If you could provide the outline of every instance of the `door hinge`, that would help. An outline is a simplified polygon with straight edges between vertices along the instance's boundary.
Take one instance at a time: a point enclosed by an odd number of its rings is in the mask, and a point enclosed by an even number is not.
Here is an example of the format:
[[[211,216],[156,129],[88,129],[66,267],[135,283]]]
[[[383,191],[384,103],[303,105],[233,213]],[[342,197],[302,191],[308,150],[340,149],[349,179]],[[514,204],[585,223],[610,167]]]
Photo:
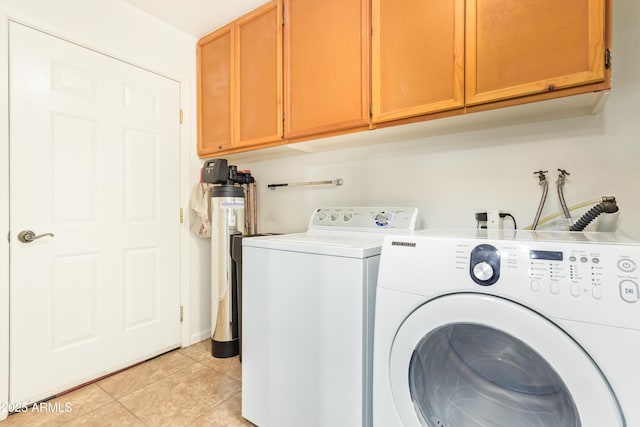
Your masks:
[[[180,306],[180,322],[183,322],[183,317],[184,313],[183,306]]]
[[[179,218],[180,224],[182,224],[184,219],[183,216],[183,208],[180,208],[179,214]]]
[[[604,61],[605,69],[609,69],[611,66],[611,49],[605,49],[605,51],[604,56],[605,54]]]
[[[183,124],[183,109],[180,109],[179,114],[179,123],[182,124]]]

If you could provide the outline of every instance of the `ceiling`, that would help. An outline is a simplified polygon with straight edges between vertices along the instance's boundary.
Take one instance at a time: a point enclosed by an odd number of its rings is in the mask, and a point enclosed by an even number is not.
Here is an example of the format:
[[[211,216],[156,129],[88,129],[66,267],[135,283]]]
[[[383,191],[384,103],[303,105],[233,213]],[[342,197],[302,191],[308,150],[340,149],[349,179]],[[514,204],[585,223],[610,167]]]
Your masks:
[[[135,7],[154,16],[172,26],[194,37],[199,38],[226,24],[265,3],[268,0],[123,0]]]

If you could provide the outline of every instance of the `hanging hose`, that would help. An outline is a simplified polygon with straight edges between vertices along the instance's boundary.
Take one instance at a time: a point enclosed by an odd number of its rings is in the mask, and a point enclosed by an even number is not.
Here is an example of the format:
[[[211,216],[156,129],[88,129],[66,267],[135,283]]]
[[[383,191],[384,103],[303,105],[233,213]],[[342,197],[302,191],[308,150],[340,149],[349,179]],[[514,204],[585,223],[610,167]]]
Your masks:
[[[582,231],[596,218],[602,213],[613,213],[618,212],[619,208],[616,203],[615,198],[612,200],[605,200],[599,203],[593,207],[588,211],[570,227],[570,231]]]
[[[579,203],[568,208],[570,212],[578,209],[593,205],[600,202],[605,200],[607,198],[606,197],[600,198]],[[562,215],[563,215],[563,211],[559,211],[554,213],[539,220],[537,225],[539,226],[548,222]],[[526,227],[525,226],[524,230],[531,230],[533,225],[530,225]]]
[[[566,170],[562,169],[558,169],[559,175],[556,184],[558,195],[562,210],[566,219],[570,219],[571,215],[566,203],[563,192],[563,188],[566,176],[570,174]]]
[[[536,229],[545,203],[548,191],[548,182],[546,179],[545,173],[548,173],[548,171],[543,171],[541,170],[533,173],[537,174],[539,178],[539,185],[543,186],[543,193],[531,228],[532,230]]]

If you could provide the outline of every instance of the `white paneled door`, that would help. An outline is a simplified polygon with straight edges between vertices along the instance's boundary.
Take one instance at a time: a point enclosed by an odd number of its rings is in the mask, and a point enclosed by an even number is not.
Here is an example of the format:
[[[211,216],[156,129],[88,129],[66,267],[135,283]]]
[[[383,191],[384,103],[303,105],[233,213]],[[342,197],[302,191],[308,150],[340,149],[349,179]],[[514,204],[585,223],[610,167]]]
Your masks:
[[[10,23],[10,311],[10,402],[36,401],[180,345],[180,224],[180,164],[179,83],[20,24]],[[19,240],[19,233],[30,229],[37,237],[27,244]]]

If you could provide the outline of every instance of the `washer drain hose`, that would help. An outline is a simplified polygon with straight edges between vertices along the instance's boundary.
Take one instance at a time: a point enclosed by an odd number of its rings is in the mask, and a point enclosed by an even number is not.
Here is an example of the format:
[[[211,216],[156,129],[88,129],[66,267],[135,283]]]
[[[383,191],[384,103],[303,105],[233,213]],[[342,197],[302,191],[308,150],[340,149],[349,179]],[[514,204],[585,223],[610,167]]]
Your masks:
[[[619,209],[615,201],[608,201],[608,200],[597,204],[588,211],[572,225],[570,227],[570,231],[582,231],[596,218],[602,213],[616,213]]]

